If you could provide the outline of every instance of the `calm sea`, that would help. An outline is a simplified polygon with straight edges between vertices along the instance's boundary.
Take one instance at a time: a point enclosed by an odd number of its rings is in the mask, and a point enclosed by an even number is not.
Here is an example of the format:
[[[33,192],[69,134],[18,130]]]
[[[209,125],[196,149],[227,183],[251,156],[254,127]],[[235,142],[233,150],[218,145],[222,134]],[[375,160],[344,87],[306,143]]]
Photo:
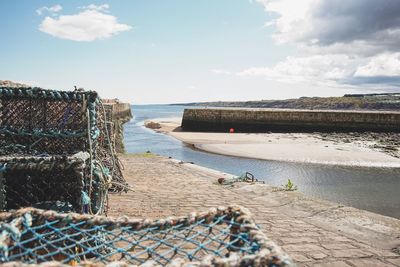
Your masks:
[[[148,151],[164,156],[192,162],[199,165],[229,173],[239,175],[246,171],[253,173],[259,180],[263,180],[269,184],[279,186],[285,184],[289,178],[297,185],[299,190],[307,195],[324,199],[393,217],[400,218],[400,169],[363,168],[355,167],[344,167],[294,163],[249,159],[212,154],[192,149],[181,142],[167,135],[154,132],[142,126],[144,121],[155,118],[162,118],[181,117],[184,107],[164,105],[147,105],[137,106],[131,106],[135,117],[125,125],[125,142],[128,153],[141,153]]]

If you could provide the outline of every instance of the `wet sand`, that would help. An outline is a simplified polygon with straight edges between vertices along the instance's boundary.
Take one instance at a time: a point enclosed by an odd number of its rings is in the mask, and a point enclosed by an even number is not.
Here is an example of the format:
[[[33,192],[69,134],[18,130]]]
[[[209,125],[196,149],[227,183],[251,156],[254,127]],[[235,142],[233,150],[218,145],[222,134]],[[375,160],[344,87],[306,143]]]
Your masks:
[[[270,160],[333,165],[370,167],[379,167],[400,168],[400,158],[395,157],[398,150],[389,150],[390,153],[375,143],[382,141],[371,138],[349,138],[349,135],[310,133],[259,133],[255,134],[239,133],[230,134],[226,133],[184,132],[180,130],[180,118],[173,118],[169,119],[154,119],[152,125],[146,124],[158,132],[166,133],[198,149],[213,153],[234,156],[259,159]]]

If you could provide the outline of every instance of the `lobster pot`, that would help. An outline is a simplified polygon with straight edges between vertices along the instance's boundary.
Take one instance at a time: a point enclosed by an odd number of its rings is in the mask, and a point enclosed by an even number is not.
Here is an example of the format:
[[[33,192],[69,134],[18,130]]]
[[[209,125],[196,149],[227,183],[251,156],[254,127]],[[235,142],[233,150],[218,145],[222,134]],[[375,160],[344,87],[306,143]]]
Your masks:
[[[39,157],[27,156],[0,157],[0,177],[2,181],[0,185],[1,190],[0,205],[3,209],[14,209],[31,206],[45,209],[49,209],[67,212],[71,211],[80,212],[87,212],[90,207],[97,212],[102,206],[98,202],[102,194],[101,187],[95,185],[100,184],[94,175],[91,184],[88,178],[89,168],[88,161],[89,155],[82,152],[69,157],[65,156]],[[93,199],[85,202],[85,197]]]
[[[260,231],[247,211],[239,207],[213,209],[204,213],[194,213],[184,217],[172,217],[160,220],[132,219],[126,218],[114,219],[105,217],[74,214],[65,214],[28,208],[9,213],[0,214],[4,238],[0,242],[0,258],[3,263],[10,262],[39,264],[54,261],[69,265],[106,264],[117,261],[123,264],[154,266],[292,266],[292,260]]]
[[[93,92],[68,92],[45,90],[38,88],[0,88],[0,96],[1,100],[0,109],[0,131],[2,146],[0,150],[0,154],[6,155],[12,153],[17,153],[35,155],[44,153],[57,155],[60,154],[70,155],[83,150],[89,150],[88,137],[88,129],[97,127],[102,125],[97,125],[97,119],[93,110],[89,115],[87,111],[89,107],[94,110],[97,97],[97,93]]]
[[[15,185],[27,181],[23,191],[29,191],[30,195],[17,197],[13,195],[17,200],[13,203],[9,202],[5,207],[12,208],[24,206],[45,200],[52,201],[57,197],[68,200],[67,202],[73,206],[75,211],[80,211],[79,202],[88,202],[86,194],[91,198],[90,202],[93,207],[91,211],[103,208],[103,204],[98,204],[98,198],[104,199],[104,188],[111,189],[109,177],[120,186],[113,186],[113,191],[124,191],[126,183],[121,172],[121,167],[115,153],[107,124],[106,112],[96,92],[79,90],[69,91],[46,90],[39,88],[14,88],[0,87],[0,156],[20,155],[18,160],[23,160],[31,161],[31,164],[25,164],[30,167],[35,165],[39,166],[23,177],[24,169],[10,171],[10,165],[6,166],[7,170],[4,175],[6,182]],[[90,154],[84,165],[92,171],[77,171],[79,163],[74,160],[74,155],[80,152]],[[6,183],[7,199],[12,192]],[[54,160],[63,162],[60,166],[50,163]],[[43,170],[41,165],[43,161],[47,163],[42,166],[53,166]],[[29,189],[32,180],[37,188]],[[58,191],[62,191],[65,187],[65,194],[58,196]],[[5,163],[10,158],[2,158]],[[50,192],[54,187],[57,191]],[[78,179],[79,174],[84,176]]]

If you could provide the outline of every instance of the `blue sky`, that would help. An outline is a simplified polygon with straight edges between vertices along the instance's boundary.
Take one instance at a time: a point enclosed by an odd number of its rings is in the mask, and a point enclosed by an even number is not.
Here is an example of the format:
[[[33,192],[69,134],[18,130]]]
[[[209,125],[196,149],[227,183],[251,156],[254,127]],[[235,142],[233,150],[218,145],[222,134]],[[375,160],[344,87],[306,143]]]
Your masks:
[[[391,29],[397,29],[398,21],[384,22],[387,26],[357,37],[353,32],[338,32],[336,22],[319,16],[323,10],[335,10],[323,0],[306,0],[299,6],[287,0],[219,0],[185,1],[181,0],[57,1],[36,1],[15,0],[0,2],[0,34],[2,38],[0,45],[0,79],[18,81],[47,88],[69,90],[75,85],[100,92],[103,97],[115,97],[134,103],[162,103],[225,100],[275,99],[292,97],[322,95],[341,95],[348,92],[386,90],[397,91],[400,74],[397,70],[400,58],[396,47],[390,43],[371,47],[373,35]],[[314,27],[312,19],[332,27],[331,36]],[[350,18],[355,26],[364,18],[355,12]],[[355,11],[357,7],[355,0],[353,5],[344,6],[344,12]],[[382,0],[383,3],[398,5],[391,0]],[[346,34],[351,37],[338,39]]]

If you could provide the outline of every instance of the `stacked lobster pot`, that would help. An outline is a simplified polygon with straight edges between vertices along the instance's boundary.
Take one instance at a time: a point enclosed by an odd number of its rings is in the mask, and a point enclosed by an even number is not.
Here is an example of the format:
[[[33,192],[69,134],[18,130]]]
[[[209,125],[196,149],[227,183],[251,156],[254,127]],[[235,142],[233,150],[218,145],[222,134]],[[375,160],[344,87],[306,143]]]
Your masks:
[[[4,210],[30,206],[43,209],[51,209],[65,212],[72,211],[82,213],[100,214],[106,211],[108,191],[123,191],[126,184],[122,176],[119,163],[115,155],[114,150],[106,124],[107,119],[101,101],[96,92],[79,90],[71,91],[64,91],[46,90],[39,88],[14,88],[0,87],[0,208]]]

